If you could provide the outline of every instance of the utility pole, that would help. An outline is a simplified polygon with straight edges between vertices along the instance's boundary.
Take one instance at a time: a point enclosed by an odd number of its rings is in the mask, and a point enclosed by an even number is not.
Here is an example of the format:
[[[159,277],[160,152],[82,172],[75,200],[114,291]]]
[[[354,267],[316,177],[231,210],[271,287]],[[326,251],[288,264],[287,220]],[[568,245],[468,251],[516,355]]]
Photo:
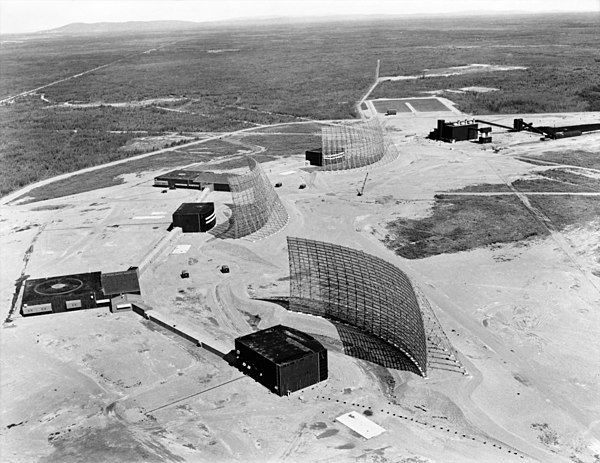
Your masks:
[[[364,190],[368,176],[368,172],[365,177],[364,181],[360,190],[358,190],[357,196],[362,196],[364,192]]]

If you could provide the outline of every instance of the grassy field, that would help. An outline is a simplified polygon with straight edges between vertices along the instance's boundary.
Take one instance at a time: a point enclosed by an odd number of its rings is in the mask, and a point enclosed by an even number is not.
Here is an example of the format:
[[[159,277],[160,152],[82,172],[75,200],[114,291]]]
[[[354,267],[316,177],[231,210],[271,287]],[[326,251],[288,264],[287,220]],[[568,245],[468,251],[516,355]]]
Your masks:
[[[307,123],[303,124],[292,124],[280,126],[270,127],[258,129],[248,133],[283,133],[304,134],[304,133],[320,135],[321,133],[321,128],[325,125],[320,123]]]
[[[404,100],[408,103],[417,111],[424,112],[451,111],[445,105],[436,99],[429,98],[427,99],[416,99]]]
[[[508,18],[490,18],[458,26],[450,20],[437,24],[431,23],[429,43],[413,43],[412,57],[403,46],[397,52],[397,57],[382,61],[381,76],[407,75],[421,75],[427,69],[435,69],[444,66],[460,66],[473,63],[515,66],[525,66],[524,70],[485,72],[444,77],[432,77],[381,83],[372,94],[372,98],[396,98],[412,96],[425,96],[423,92],[444,89],[458,90],[464,87],[492,87],[500,91],[485,93],[469,91],[463,93],[444,93],[464,112],[476,114],[581,111],[600,111],[600,87],[595,76],[600,75],[600,60],[596,51],[600,48],[600,36],[593,31],[597,26],[597,18],[592,15],[572,21],[573,17],[567,16],[560,19],[556,16],[523,17],[518,21],[507,21]]]
[[[589,176],[589,173],[585,171],[574,171],[562,169],[552,169],[534,173],[536,178],[519,179],[511,183],[518,190],[524,192],[538,191],[539,192],[550,192],[554,191],[565,192],[600,192],[600,179]]]
[[[377,112],[385,114],[388,109],[393,109],[400,113],[410,113],[411,111],[407,105],[406,107],[405,101],[401,100],[374,100],[373,104]]]
[[[166,168],[176,168],[180,166],[197,162],[205,162],[233,155],[238,151],[239,147],[223,141],[212,141],[199,145],[203,148],[208,148],[207,152],[200,154],[196,152],[184,150],[176,150],[132,161],[118,165],[104,168],[88,173],[74,175],[67,179],[58,181],[33,189],[24,196],[28,198],[24,203],[29,203],[71,195],[113,186],[123,183],[122,175],[129,174],[138,174],[144,172]]]
[[[241,139],[245,142],[255,145],[261,146],[266,148],[265,154],[278,157],[284,157],[292,155],[304,155],[305,151],[309,149],[321,146],[321,135],[316,135],[310,134],[294,135],[263,135],[245,134]]]
[[[263,124],[298,121],[303,118],[336,119],[355,117],[355,105],[373,81],[377,59],[382,59],[381,75],[421,73],[424,69],[478,63],[525,65],[528,70],[399,82],[378,87],[374,96],[389,97],[420,96],[421,90],[473,85],[493,86],[502,90],[491,94],[453,94],[453,98],[468,112],[501,112],[587,110],[600,106],[600,92],[593,78],[600,74],[599,36],[594,33],[595,19],[584,15],[551,15],[535,17],[465,18],[405,19],[321,23],[225,27],[152,33],[22,37],[24,41],[0,47],[0,99],[106,64],[103,68],[47,88],[36,94],[0,107],[0,168],[3,173],[0,185],[1,196],[27,184],[62,173],[136,154],[119,148],[131,142],[139,130],[158,134],[187,131],[231,131]],[[63,103],[118,103],[126,106],[68,107]],[[136,102],[158,98],[177,98],[141,106]]]
[[[534,163],[540,165],[541,163],[534,160],[544,161],[543,164],[549,163],[553,163],[563,165],[577,166],[585,168],[590,168],[600,170],[600,155],[594,152],[579,150],[568,150],[564,151],[549,151],[540,156],[530,157],[519,157],[520,160],[524,162]]]
[[[58,80],[120,59],[124,59],[160,45],[171,38],[163,32],[152,34],[122,35],[101,35],[97,34],[75,38],[68,36],[53,36],[35,35],[15,36],[10,39],[16,42],[3,44],[0,48],[0,99],[53,82]]]
[[[547,230],[538,223],[516,196],[456,196],[436,195],[432,216],[418,220],[401,218],[389,223],[388,230],[384,243],[397,254],[408,259],[417,259],[440,254],[460,252],[494,244],[519,241],[548,234]]]
[[[387,246],[403,257],[411,259],[422,258],[440,254],[464,251],[495,244],[516,242],[547,235],[549,230],[540,224],[515,195],[478,196],[474,195],[453,195],[449,193],[436,195],[432,214],[424,219],[417,220],[401,218],[388,223],[388,233],[384,241]],[[600,218],[600,198],[584,196],[551,196],[529,195],[529,203],[549,218],[554,228],[560,230],[572,225],[582,225]],[[539,178],[519,179],[511,183],[513,187],[523,192],[600,192],[600,180],[563,170],[554,169],[535,173]],[[536,157],[542,159],[561,159],[566,163],[572,164],[578,161],[596,167],[600,160],[592,161],[587,152],[575,151],[566,151],[561,153],[552,152]],[[505,184],[472,185],[457,191],[461,193],[494,192],[510,192]]]
[[[561,229],[574,225],[582,225],[588,222],[600,220],[600,198],[596,197],[587,197],[565,196],[558,197],[542,196],[530,197],[530,201],[533,206],[543,211],[550,220],[554,227]]]
[[[34,189],[25,195],[28,203],[62,197],[117,185],[123,183],[122,174],[139,174],[145,172],[167,168],[175,168],[192,163],[201,162],[218,161],[211,164],[211,169],[228,170],[247,166],[247,162],[243,156],[233,156],[247,147],[232,143],[226,138],[222,140],[215,140],[196,145],[187,146],[179,149],[114,166],[106,167],[90,173],[78,174],[67,179],[55,182]],[[320,145],[320,136],[316,136],[310,133],[277,135],[251,134],[235,138],[250,144],[265,147],[265,151],[253,157],[258,161],[262,163],[293,155],[302,155],[307,148]]]

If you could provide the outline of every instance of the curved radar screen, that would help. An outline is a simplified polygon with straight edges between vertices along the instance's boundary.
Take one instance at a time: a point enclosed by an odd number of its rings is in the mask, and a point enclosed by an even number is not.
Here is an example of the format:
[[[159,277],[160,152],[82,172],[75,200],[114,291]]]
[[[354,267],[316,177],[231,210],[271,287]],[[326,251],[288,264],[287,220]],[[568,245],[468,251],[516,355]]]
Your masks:
[[[290,268],[290,310],[317,315],[362,331],[371,338],[379,341],[397,352],[399,365],[406,358],[412,366],[408,370],[426,377],[428,361],[427,335],[418,298],[407,275],[389,262],[357,250],[333,244],[301,238],[287,237]],[[360,357],[378,364],[378,359],[365,356],[367,348]]]
[[[350,125],[322,126],[322,151],[323,157],[321,171],[333,171],[353,169],[363,167],[382,161],[386,163],[395,159],[398,154],[396,147],[385,135],[384,127],[378,119],[373,119]]]
[[[232,226],[234,239],[252,235],[259,240],[282,229],[288,221],[288,215],[284,206],[261,166],[255,159],[248,157],[247,159],[249,170],[247,174],[229,177],[229,181],[233,204],[232,209]]]

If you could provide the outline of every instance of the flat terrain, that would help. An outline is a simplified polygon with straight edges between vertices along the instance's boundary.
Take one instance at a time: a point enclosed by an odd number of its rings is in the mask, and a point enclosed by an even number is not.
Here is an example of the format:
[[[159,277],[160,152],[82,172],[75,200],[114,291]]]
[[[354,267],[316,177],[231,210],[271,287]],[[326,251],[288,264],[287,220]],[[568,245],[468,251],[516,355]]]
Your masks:
[[[600,323],[600,196],[600,134],[542,142],[537,134],[493,128],[491,144],[443,143],[426,139],[439,118],[464,119],[477,112],[483,120],[511,126],[515,117],[547,127],[599,122],[595,77],[600,72],[595,17],[550,15],[524,18],[404,19],[375,22],[276,25],[121,35],[30,38],[1,47],[0,123],[2,127],[0,222],[0,446],[3,462],[354,462],[598,462],[600,455],[600,346],[597,340]],[[290,294],[286,236],[306,237],[352,247],[385,259],[407,273],[429,300],[468,375],[433,367],[425,378],[345,356],[337,330],[324,319],[288,312],[281,305],[261,300]],[[280,323],[305,331],[327,345],[329,380],[287,397],[277,397],[214,354],[200,348],[131,312],[112,314],[103,309],[25,318],[12,311],[22,279],[92,271],[114,271],[141,265],[141,288],[145,303],[227,352],[235,337]],[[247,153],[257,158],[274,184],[291,218],[284,229],[262,240],[230,239],[217,233],[187,234],[169,230],[172,213],[184,202],[214,201],[218,225],[232,214],[230,193],[152,187],[154,176],[184,166],[242,173]],[[400,154],[392,163],[347,172],[319,173],[305,165],[303,150],[318,147],[322,124],[355,123],[358,117],[380,117]],[[334,419],[355,409],[386,429],[382,435],[366,441]],[[380,82],[368,96],[381,58]],[[382,115],[393,103],[400,110],[396,116]],[[231,268],[229,275],[218,271],[223,263]],[[179,278],[185,268],[191,278]]]
[[[47,462],[82,461],[474,461],[595,461],[599,446],[596,331],[600,293],[597,216],[576,212],[559,222],[554,189],[523,193],[540,216],[529,213],[522,197],[506,186],[548,168],[519,158],[558,162],[557,155],[595,169],[589,154],[600,145],[598,134],[544,143],[530,134],[499,134],[494,149],[470,143],[444,144],[423,139],[436,118],[412,114],[384,119],[401,155],[393,164],[371,168],[363,197],[355,196],[364,179],[365,170],[333,174],[309,173],[299,153],[263,163],[271,181],[284,183],[278,190],[291,217],[284,231],[259,241],[222,239],[211,234],[174,234],[167,231],[171,213],[182,203],[202,199],[215,201],[219,224],[229,215],[230,194],[170,189],[166,195],[150,184],[158,169],[123,176],[122,184],[48,200],[2,207],[1,245],[6,252],[1,283],[3,318],[7,316],[16,280],[21,274],[34,277],[92,270],[109,271],[140,264],[155,247],[170,239],[141,275],[144,301],[184,326],[189,326],[217,344],[233,349],[233,338],[280,322],[315,335],[329,348],[330,379],[285,399],[275,396],[219,358],[130,313],[115,315],[99,310],[23,319],[15,315],[2,328],[2,448],[5,461],[18,462],[40,458]],[[286,235],[325,240],[357,248],[388,260],[407,272],[428,297],[469,375],[433,368],[426,379],[345,356],[335,328],[323,319],[288,313],[282,306],[250,298],[288,294]],[[438,216],[437,207],[445,214],[441,223],[460,222],[465,238],[484,231],[486,237],[514,231],[507,239],[487,242],[464,238],[468,246],[430,252],[426,258],[406,259],[384,246],[400,220],[409,220],[411,233]],[[336,417],[351,410],[371,413],[370,418],[387,430],[384,434],[366,442],[335,421]],[[467,219],[460,214],[478,210],[485,200],[500,201],[504,227],[495,228],[492,218]],[[599,196],[572,197],[587,210],[598,206]],[[237,154],[199,163],[209,170]],[[264,135],[243,137],[241,141],[265,145]],[[445,230],[430,228],[442,246]],[[190,245],[187,253],[173,254],[176,245]],[[183,267],[191,273],[188,280],[178,278]],[[218,271],[223,263],[232,269],[227,276]],[[531,228],[537,232],[526,237],[518,234]],[[570,115],[573,120],[597,115]],[[545,121],[569,116],[547,115]]]
[[[582,14],[471,18],[397,18],[388,20],[317,23],[266,24],[258,28],[247,26],[212,26],[176,31],[66,35],[62,33],[16,37],[0,46],[0,169],[0,192],[2,196],[38,180],[169,146],[180,132],[226,132],[269,124],[314,119],[322,120],[357,117],[356,103],[374,81],[377,60],[381,60],[380,78],[385,79],[375,90],[371,98],[423,97],[435,92],[456,102],[462,112],[479,114],[533,112],[598,111],[600,99],[596,78],[600,71],[597,17]],[[164,144],[131,144],[142,133],[163,138]],[[472,90],[483,87],[499,89],[488,93]]]
[[[416,112],[428,112],[451,111],[442,102],[434,98],[424,98],[422,99],[410,99],[380,100],[373,100],[372,102],[378,113],[385,113],[390,109],[396,110],[398,112],[410,112],[413,110]]]

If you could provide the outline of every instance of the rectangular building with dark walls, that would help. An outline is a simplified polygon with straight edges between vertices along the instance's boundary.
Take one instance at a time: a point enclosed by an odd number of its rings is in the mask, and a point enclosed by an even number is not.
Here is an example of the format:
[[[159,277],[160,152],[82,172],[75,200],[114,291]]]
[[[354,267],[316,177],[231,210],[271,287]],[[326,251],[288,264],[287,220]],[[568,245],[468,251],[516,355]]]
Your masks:
[[[101,277],[102,289],[103,293],[108,297],[119,296],[125,294],[141,294],[139,282],[139,273],[137,267],[131,267],[127,270],[123,271],[102,273]]]
[[[139,273],[137,267],[130,267],[128,270],[115,272],[102,273],[101,278],[102,286],[102,290],[106,297],[111,299],[111,312],[115,312],[127,310],[131,310],[131,305],[128,301],[128,298],[133,295],[140,295],[141,291],[139,281]]]
[[[169,172],[158,176],[154,178],[154,186],[160,187],[177,188],[182,188],[201,189],[208,188],[214,191],[230,191],[229,178],[235,174],[223,173],[219,173],[207,171],[202,171],[186,169]]]
[[[327,361],[327,352],[323,345],[310,336],[300,331],[282,325],[279,325],[235,339],[236,364],[239,369],[278,395],[283,396],[325,380],[328,376]]]
[[[323,155],[322,148],[317,148],[312,150],[307,150],[305,153],[305,158],[308,162],[309,160],[310,165],[321,166],[323,165]]]
[[[161,175],[154,178],[154,186],[174,188],[189,188],[200,189],[201,185],[195,180],[198,174],[198,171],[182,170],[175,170]]]
[[[22,316],[39,315],[49,313],[57,313],[69,311],[89,309],[108,305],[110,301],[102,291],[101,272],[86,273],[25,280],[21,311]]]
[[[206,232],[215,226],[216,222],[216,217],[214,203],[210,202],[211,203],[184,203],[173,213],[173,227],[180,227],[184,233],[199,232]]]
[[[477,139],[479,133],[478,128],[478,124],[473,121],[467,121],[447,122],[444,120],[437,120],[437,127],[430,135],[431,138],[449,142],[472,140]]]

